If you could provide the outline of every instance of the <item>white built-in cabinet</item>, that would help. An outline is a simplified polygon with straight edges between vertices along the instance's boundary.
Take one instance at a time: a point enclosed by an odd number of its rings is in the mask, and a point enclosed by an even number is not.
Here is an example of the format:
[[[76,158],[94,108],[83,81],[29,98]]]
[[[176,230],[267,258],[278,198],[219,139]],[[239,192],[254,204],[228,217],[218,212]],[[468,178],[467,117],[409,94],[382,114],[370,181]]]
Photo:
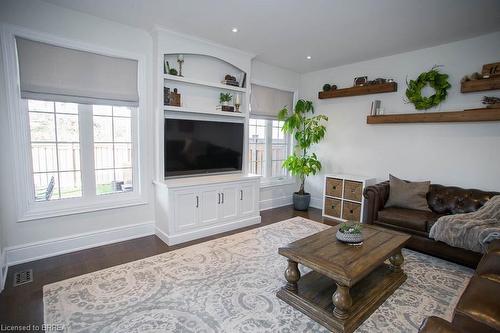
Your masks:
[[[260,223],[259,204],[259,188],[260,180],[259,176],[227,175],[193,177],[168,180],[155,183],[157,204],[157,235],[168,244],[172,245],[253,224]],[[201,184],[195,184],[198,179]]]

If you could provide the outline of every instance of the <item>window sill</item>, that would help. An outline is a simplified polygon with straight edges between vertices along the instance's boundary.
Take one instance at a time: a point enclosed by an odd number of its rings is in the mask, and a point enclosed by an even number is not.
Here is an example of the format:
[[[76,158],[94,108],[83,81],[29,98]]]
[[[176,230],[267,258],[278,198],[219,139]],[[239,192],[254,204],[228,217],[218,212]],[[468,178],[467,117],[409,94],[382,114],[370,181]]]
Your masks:
[[[55,205],[48,205],[44,207],[40,207],[43,205],[33,205],[20,215],[17,222],[23,222],[41,219],[65,216],[77,214],[89,213],[104,210],[129,207],[133,206],[144,205],[148,203],[144,198],[138,195],[132,195],[127,197],[115,198],[107,198],[94,202],[82,202],[63,205],[56,205],[60,203],[55,201]]]
[[[295,178],[291,177],[285,177],[283,178],[261,179],[260,188],[266,188],[279,186],[296,184]]]

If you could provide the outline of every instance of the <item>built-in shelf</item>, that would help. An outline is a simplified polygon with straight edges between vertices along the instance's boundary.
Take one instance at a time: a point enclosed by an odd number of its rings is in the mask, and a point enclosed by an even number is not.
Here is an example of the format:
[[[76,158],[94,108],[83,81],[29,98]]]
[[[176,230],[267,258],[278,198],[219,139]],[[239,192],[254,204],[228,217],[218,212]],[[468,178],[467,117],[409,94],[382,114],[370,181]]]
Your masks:
[[[417,113],[405,114],[393,114],[373,116],[367,116],[367,124],[377,124],[400,123],[429,123],[452,122],[473,122],[496,121],[500,121],[500,108],[481,108],[479,109],[471,109],[462,111],[442,112]]]
[[[472,80],[461,83],[461,93],[475,92],[492,90],[496,90],[500,89],[500,76],[496,76],[491,78],[485,79]]]
[[[382,93],[397,92],[397,82],[390,82],[388,83],[359,86],[354,86],[354,87],[338,89],[324,92],[319,92],[318,97],[320,99],[325,99],[334,98],[355,96]]]
[[[174,81],[190,84],[210,87],[239,92],[244,93],[248,92],[246,88],[237,87],[223,84],[222,83],[212,82],[195,79],[172,75],[168,74],[164,74],[164,79]]]
[[[214,110],[201,109],[201,108],[182,107],[170,106],[166,105],[165,107],[164,105],[164,111],[169,111],[182,112],[200,114],[204,114],[217,115],[233,117],[245,117],[245,114],[240,112],[229,112]]]

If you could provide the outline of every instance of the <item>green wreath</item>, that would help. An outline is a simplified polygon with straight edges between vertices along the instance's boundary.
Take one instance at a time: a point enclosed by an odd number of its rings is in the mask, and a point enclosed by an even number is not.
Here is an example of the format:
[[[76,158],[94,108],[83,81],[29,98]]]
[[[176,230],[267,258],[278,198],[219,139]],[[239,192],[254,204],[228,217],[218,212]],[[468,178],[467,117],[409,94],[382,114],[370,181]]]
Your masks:
[[[417,80],[410,80],[407,84],[406,96],[411,104],[412,102],[417,110],[425,110],[438,105],[443,101],[444,101],[447,95],[447,91],[451,86],[447,79],[449,75],[440,73],[435,65],[430,71],[422,73],[418,76]],[[422,96],[421,91],[427,84],[436,91],[433,95],[428,97]]]

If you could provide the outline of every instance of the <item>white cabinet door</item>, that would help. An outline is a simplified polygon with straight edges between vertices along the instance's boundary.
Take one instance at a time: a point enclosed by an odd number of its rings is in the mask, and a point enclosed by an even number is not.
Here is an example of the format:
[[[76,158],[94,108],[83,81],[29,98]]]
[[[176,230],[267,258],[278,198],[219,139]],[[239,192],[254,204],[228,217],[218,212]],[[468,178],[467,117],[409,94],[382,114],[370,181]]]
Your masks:
[[[176,230],[180,231],[193,228],[197,225],[198,217],[199,196],[197,192],[193,190],[188,190],[184,191],[179,191],[175,193],[175,220]]]
[[[255,211],[256,211],[255,186],[253,183],[249,183],[245,184],[242,184],[239,189],[238,194],[238,206],[239,214],[241,217],[254,215]]]
[[[218,188],[209,188],[200,190],[199,207],[199,216],[200,224],[209,224],[217,222],[218,216],[218,211],[219,205],[218,203],[220,195]]]
[[[228,185],[223,187],[222,187],[220,191],[221,199],[219,206],[219,217],[221,220],[232,219],[238,216],[237,199],[238,185]]]

